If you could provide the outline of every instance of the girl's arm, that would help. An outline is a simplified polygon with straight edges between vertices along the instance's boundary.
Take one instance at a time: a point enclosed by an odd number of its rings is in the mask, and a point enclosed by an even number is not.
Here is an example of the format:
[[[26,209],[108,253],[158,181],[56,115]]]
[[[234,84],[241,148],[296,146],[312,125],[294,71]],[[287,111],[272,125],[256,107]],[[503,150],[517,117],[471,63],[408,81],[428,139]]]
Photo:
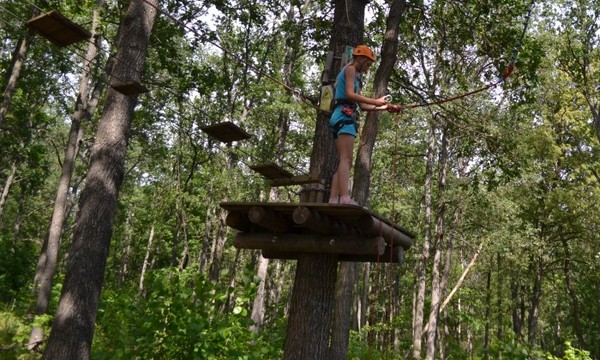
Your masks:
[[[346,99],[353,101],[358,102],[361,109],[364,110],[387,110],[387,102],[383,97],[376,99],[367,97],[357,93],[354,90],[354,79],[356,75],[356,69],[352,66],[347,66],[344,71],[345,71],[346,83]]]

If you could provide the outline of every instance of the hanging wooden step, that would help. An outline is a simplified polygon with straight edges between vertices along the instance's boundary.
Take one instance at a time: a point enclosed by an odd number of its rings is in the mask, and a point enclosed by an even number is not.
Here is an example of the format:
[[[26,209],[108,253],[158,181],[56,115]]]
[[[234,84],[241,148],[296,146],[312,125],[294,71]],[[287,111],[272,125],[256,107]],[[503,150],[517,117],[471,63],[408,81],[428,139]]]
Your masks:
[[[80,41],[89,39],[91,35],[87,30],[65,17],[57,11],[53,11],[34,17],[25,23],[27,27],[36,33],[46,38],[54,44],[60,47],[64,47]]]
[[[217,139],[225,143],[230,143],[234,141],[239,141],[249,139],[251,138],[251,135],[236,125],[232,122],[223,122],[215,124],[206,126],[200,127],[201,130],[206,133],[212,137]]]
[[[138,81],[132,80],[125,82],[120,82],[116,81],[111,84],[112,88],[121,93],[128,96],[135,96],[150,91],[142,85]]]
[[[254,171],[260,174],[268,180],[270,186],[274,187],[310,184],[323,184],[324,181],[315,176],[307,175],[294,175],[280,166],[274,163],[267,163],[265,164],[253,165],[249,167]]]
[[[359,206],[321,203],[273,203],[255,202],[251,203],[227,202],[219,205],[228,212],[226,220],[227,225],[240,231],[234,240],[234,246],[239,249],[258,249],[263,251],[265,257],[284,259],[295,259],[301,253],[322,253],[339,254],[338,261],[375,262],[387,262],[400,263],[405,250],[410,248],[415,235],[400,227]]]

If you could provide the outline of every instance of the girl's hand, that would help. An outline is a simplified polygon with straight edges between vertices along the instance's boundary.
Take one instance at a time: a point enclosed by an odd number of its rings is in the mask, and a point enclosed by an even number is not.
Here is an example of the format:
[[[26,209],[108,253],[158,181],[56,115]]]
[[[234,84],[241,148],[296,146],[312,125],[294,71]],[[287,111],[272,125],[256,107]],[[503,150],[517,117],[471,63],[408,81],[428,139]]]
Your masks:
[[[372,105],[375,105],[377,107],[386,105],[388,101],[387,102],[386,96],[384,96],[377,99],[375,99],[375,103]]]

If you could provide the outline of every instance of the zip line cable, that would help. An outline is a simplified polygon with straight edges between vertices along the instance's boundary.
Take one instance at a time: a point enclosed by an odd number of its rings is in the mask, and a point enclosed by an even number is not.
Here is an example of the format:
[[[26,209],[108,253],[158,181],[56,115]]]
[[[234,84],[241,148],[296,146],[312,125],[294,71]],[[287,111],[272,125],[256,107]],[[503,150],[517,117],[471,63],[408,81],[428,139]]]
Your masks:
[[[512,51],[509,64],[505,70],[498,79],[498,80],[481,88],[464,93],[459,95],[441,99],[436,101],[430,102],[425,101],[418,103],[407,105],[400,105],[401,109],[409,109],[439,105],[473,95],[485,91],[502,83],[511,75],[514,70],[517,58],[521,48],[523,40],[530,22],[531,15],[535,4],[535,0],[532,0],[530,4],[523,24],[523,28],[520,36]]]

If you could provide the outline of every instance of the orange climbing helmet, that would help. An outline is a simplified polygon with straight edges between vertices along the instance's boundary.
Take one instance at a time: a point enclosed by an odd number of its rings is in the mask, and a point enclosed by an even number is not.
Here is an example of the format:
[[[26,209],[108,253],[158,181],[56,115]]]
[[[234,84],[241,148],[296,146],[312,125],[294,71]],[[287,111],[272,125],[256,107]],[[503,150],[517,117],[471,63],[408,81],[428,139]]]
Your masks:
[[[370,48],[365,45],[359,45],[357,46],[356,46],[352,53],[353,57],[360,56],[364,56],[370,59],[375,62],[376,60],[375,56],[373,52]]]

